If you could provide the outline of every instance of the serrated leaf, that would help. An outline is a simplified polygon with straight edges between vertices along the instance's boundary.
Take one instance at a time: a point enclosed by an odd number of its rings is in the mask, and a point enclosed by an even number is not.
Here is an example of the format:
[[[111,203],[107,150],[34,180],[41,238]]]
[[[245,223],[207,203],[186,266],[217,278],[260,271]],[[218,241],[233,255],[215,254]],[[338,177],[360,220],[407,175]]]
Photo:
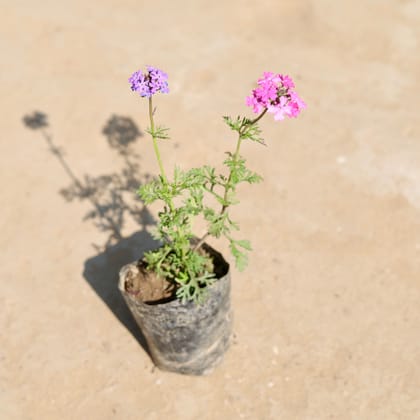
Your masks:
[[[238,116],[235,121],[229,116],[224,116],[223,118],[226,124],[233,130],[239,132],[241,125],[242,122],[240,117]]]
[[[155,137],[161,139],[165,140],[170,138],[168,134],[169,128],[159,126],[155,128]]]
[[[251,246],[250,241],[246,240],[234,240],[235,244],[249,251],[252,251],[252,247]]]
[[[238,269],[239,271],[243,271],[246,267],[248,263],[248,258],[246,254],[238,249],[236,246],[235,241],[230,241],[230,246],[231,252],[235,260],[235,265]]]

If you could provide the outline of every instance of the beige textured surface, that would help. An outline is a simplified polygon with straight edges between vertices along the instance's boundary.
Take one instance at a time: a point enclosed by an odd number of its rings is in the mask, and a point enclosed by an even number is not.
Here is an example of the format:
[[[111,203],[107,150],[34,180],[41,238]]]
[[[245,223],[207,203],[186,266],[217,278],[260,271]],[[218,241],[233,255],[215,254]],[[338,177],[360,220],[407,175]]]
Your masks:
[[[1,420],[97,419],[146,420],[293,419],[420,420],[420,125],[419,121],[420,73],[420,2],[416,0],[374,0],[336,1],[328,0],[141,1],[135,0],[61,1],[2,0],[0,17],[1,77],[0,196],[1,200],[0,385],[0,416]],[[132,326],[116,293],[117,268],[148,243],[148,234],[138,225],[136,218],[148,225],[147,213],[131,214],[133,194],[117,182],[128,179],[120,172],[137,162],[136,178],[157,172],[150,143],[145,135],[133,142],[128,160],[110,147],[102,131],[113,114],[132,118],[142,132],[147,127],[145,103],[129,91],[127,76],[148,63],[167,70],[172,94],[158,97],[158,120],[170,126],[173,140],[162,149],[166,166],[221,162],[234,140],[221,121],[221,114],[245,114],[244,98],[264,69],[292,74],[308,107],[300,119],[276,123],[267,117],[262,124],[269,147],[251,144],[243,148],[251,167],[263,175],[266,182],[242,191],[242,205],[235,212],[245,237],[251,239],[255,250],[245,273],[232,272],[236,339],[222,366],[210,377],[194,378],[154,371],[148,357],[129,330]],[[66,163],[83,188],[101,181],[105,190],[69,201],[59,192],[74,183],[62,165]],[[22,116],[37,109],[48,114],[48,132],[30,130],[22,124]],[[124,222],[121,243],[104,255],[101,250],[111,235],[105,225],[121,216]],[[64,154],[61,161],[48,150],[45,133]],[[122,215],[112,212],[112,199],[126,203]],[[109,221],[91,212],[100,207]],[[110,173],[118,195],[111,196]],[[227,255],[226,243],[213,243]]]

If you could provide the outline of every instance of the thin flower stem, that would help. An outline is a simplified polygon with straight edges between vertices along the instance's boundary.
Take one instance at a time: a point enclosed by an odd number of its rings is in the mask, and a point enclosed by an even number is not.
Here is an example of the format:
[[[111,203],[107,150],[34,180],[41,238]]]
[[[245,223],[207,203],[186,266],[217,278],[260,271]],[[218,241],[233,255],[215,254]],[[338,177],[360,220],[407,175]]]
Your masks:
[[[265,115],[268,110],[268,108],[265,108],[261,114],[253,120],[250,121],[248,125],[252,125],[256,123]]]
[[[267,111],[267,108],[265,108],[260,115],[253,120],[251,120],[244,124],[239,130],[239,134],[237,142],[235,151],[233,157],[233,161],[236,162],[238,158],[241,144],[244,137],[243,137],[246,127],[251,126],[255,124],[264,116]],[[224,187],[224,192],[223,201],[226,202],[228,194],[231,189],[232,173],[232,169],[230,169],[228,179]],[[193,248],[193,252],[199,249],[206,239],[210,234],[208,230],[199,240]],[[225,213],[229,206],[228,204],[223,204],[219,214],[221,216]]]
[[[158,146],[153,115],[153,107],[152,98],[150,95],[149,100],[149,111],[150,127],[150,131],[153,141],[153,146],[160,170],[161,177],[164,184],[168,186],[168,180],[165,173],[161,158],[160,153]],[[175,207],[174,206],[172,199],[168,199],[167,203],[171,212],[173,212]]]
[[[232,174],[232,169],[230,169],[229,173],[228,180],[224,187],[225,189],[223,198],[223,202],[226,202],[228,194],[231,188]],[[242,141],[242,134],[240,131],[238,138],[235,152],[233,156],[233,160],[236,164],[237,159],[239,155],[240,148]],[[227,204],[223,204],[220,212],[220,216],[224,214],[228,206]]]
[[[163,166],[159,150],[155,133],[155,126],[153,116],[153,109],[152,98],[150,95],[149,100],[149,112],[150,126],[151,124],[150,131],[152,136],[154,149],[160,170],[161,175],[163,180],[166,184],[168,183],[166,175]]]

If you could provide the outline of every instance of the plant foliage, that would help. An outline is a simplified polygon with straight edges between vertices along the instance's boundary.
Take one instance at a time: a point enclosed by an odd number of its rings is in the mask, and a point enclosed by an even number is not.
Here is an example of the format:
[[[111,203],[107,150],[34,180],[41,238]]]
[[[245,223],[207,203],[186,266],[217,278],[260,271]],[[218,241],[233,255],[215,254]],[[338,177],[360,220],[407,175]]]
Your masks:
[[[139,188],[138,193],[146,205],[159,201],[163,204],[156,229],[153,233],[154,237],[163,244],[160,248],[146,253],[145,260],[149,269],[154,271],[176,285],[176,296],[182,300],[193,300],[200,303],[205,297],[207,288],[215,279],[214,269],[211,257],[200,247],[206,237],[211,236],[216,238],[225,237],[229,242],[232,255],[239,270],[243,270],[248,262],[248,252],[252,249],[249,241],[232,237],[239,229],[239,224],[232,219],[229,211],[231,207],[239,202],[236,193],[237,186],[242,183],[254,184],[262,180],[261,176],[247,168],[246,161],[239,153],[240,143],[244,140],[249,140],[264,144],[257,123],[245,118],[238,117],[234,120],[229,117],[223,117],[230,128],[238,133],[238,142],[236,152],[227,152],[227,158],[223,161],[226,171],[218,174],[215,168],[207,165],[183,171],[176,166],[171,181],[162,174]],[[198,216],[202,216],[207,223],[207,232],[199,241],[193,233],[193,219]],[[167,138],[165,129],[157,128],[148,130],[154,140]],[[209,204],[211,195],[221,207],[217,210]]]

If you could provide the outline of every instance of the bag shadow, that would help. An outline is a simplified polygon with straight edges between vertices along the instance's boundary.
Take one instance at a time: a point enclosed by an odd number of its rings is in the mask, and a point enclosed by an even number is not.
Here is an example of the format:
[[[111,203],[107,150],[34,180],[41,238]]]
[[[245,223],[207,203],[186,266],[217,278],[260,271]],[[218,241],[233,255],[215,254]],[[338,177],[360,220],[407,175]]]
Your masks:
[[[92,288],[113,313],[116,317],[132,335],[138,342],[150,357],[150,353],[145,338],[135,321],[118,288],[119,271],[124,265],[140,259],[145,251],[158,247],[159,245],[146,230],[141,230],[126,238],[121,239],[118,243],[112,246],[108,246],[103,252],[87,260],[84,265],[83,276]]]

